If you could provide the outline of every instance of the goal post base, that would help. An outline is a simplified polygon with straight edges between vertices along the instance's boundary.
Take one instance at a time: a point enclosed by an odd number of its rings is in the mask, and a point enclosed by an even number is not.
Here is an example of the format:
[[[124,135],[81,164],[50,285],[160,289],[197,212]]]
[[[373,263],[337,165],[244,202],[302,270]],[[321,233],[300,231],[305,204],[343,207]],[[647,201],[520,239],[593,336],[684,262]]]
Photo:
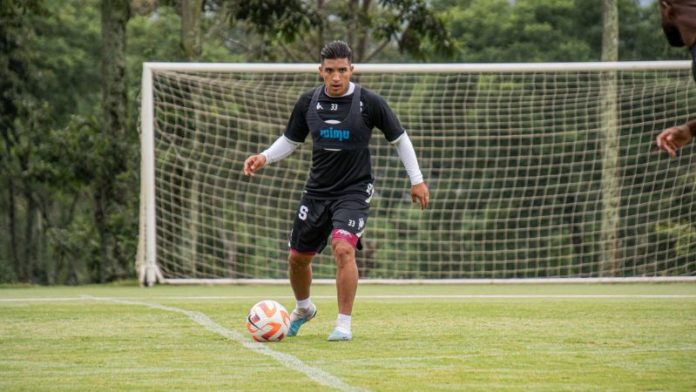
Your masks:
[[[141,287],[149,287],[153,286],[158,283],[162,284],[167,283],[157,265],[147,265],[141,267],[138,274],[139,283]]]

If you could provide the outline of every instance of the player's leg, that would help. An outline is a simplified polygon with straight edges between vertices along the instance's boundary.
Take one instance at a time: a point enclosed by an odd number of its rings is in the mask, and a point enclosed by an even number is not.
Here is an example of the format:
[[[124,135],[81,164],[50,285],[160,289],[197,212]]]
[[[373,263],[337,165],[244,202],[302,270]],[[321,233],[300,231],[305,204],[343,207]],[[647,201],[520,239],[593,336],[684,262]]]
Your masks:
[[[302,253],[292,249],[288,258],[289,272],[289,278],[294,295],[296,299],[296,306],[290,315],[290,327],[288,332],[288,336],[296,336],[301,326],[316,316],[317,310],[316,306],[311,302],[310,291],[312,278],[311,263],[314,253]]]
[[[355,247],[348,240],[335,236],[336,230],[332,236],[332,249],[336,264],[336,284],[338,308],[338,314],[335,328],[330,335],[328,339],[332,341],[352,340],[351,325],[351,317],[353,305],[357,290],[358,282],[358,273],[357,264],[355,258]]]
[[[336,273],[336,284],[339,313],[336,322],[336,327],[329,337],[329,341],[352,340],[351,323],[352,311],[357,289],[359,275],[356,260],[356,250],[360,245],[360,237],[365,227],[369,211],[369,204],[362,200],[344,200],[335,202],[332,206],[333,221],[332,242],[332,249],[337,268]]]
[[[290,282],[296,301],[296,306],[290,315],[290,325],[288,336],[296,336],[301,326],[316,316],[317,311],[316,306],[312,303],[310,294],[312,278],[311,262],[315,254],[321,251],[326,244],[326,239],[331,223],[327,216],[324,202],[303,198],[298,208],[289,242],[290,252],[288,259],[288,273]]]
[[[357,291],[358,279],[358,271],[355,256],[355,248],[348,240],[334,235],[332,239],[332,248],[333,254],[336,264],[336,281],[338,308],[339,314],[351,315],[355,296]]]
[[[310,290],[312,279],[312,275],[311,262],[315,254],[314,252],[306,252],[304,253],[291,249],[288,258],[288,271],[290,283],[296,300],[300,301],[310,299]]]

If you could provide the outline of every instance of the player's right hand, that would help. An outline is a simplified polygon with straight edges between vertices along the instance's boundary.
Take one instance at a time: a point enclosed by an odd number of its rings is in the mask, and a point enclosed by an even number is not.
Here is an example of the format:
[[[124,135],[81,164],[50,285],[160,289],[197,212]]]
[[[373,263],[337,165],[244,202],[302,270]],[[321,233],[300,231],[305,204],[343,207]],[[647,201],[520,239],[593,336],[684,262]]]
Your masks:
[[[415,203],[419,203],[422,209],[426,209],[429,203],[429,191],[427,185],[423,182],[412,186],[411,191],[412,201]]]
[[[245,160],[244,165],[243,171],[246,176],[253,176],[255,172],[261,169],[266,165],[266,157],[261,154],[257,154],[251,156]]]

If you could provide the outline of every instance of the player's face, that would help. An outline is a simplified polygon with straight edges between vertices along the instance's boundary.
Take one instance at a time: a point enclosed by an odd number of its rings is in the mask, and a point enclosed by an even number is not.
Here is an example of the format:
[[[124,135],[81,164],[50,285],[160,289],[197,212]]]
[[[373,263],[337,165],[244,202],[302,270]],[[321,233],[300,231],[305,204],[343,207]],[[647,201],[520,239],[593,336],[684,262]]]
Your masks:
[[[325,59],[319,67],[320,75],[324,82],[328,96],[336,97],[344,95],[348,90],[351,74],[352,76],[353,67],[347,58],[340,59]]]

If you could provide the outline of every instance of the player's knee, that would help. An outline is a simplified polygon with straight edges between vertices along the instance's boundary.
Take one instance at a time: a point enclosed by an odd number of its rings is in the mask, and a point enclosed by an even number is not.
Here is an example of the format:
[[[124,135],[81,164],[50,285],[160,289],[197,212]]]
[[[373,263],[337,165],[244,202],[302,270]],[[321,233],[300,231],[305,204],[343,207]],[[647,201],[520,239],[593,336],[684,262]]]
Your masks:
[[[333,254],[338,264],[340,268],[342,263],[348,263],[354,261],[355,249],[352,244],[344,240],[339,239],[332,242],[332,248]]]
[[[295,268],[299,267],[302,268],[306,267],[311,264],[311,262],[315,254],[314,252],[299,252],[292,249],[288,258],[288,262],[291,268]]]

